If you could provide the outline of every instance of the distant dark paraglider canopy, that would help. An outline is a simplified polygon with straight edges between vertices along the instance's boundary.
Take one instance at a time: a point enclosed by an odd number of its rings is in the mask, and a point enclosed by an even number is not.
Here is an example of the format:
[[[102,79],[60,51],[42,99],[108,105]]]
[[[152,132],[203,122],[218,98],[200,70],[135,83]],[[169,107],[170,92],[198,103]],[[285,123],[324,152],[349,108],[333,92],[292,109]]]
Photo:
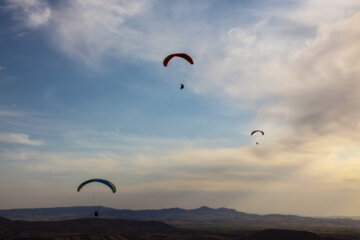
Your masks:
[[[184,84],[181,84],[180,87],[181,90],[184,89]]]
[[[102,183],[109,187],[112,191],[114,193],[116,192],[116,188],[114,184],[111,182],[107,180],[103,179],[90,179],[84,182],[79,185],[77,190],[78,192],[86,185],[93,182],[97,182]]]
[[[171,54],[164,59],[163,62],[164,67],[167,67],[169,61],[174,57],[180,57],[186,60],[191,64],[195,64],[194,63],[191,57],[188,55],[184,53],[173,53],[175,54]]]
[[[254,130],[251,134],[251,136],[257,132],[260,132],[263,136],[264,134],[264,132],[260,130]]]

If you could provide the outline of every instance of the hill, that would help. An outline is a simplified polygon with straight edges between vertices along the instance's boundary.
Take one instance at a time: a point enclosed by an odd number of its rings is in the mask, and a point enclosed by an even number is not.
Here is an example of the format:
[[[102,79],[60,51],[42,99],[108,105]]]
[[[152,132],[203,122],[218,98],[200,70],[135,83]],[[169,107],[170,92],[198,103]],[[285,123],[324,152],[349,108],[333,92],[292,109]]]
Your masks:
[[[102,207],[98,207],[101,218],[114,219],[121,219],[147,221],[160,221],[182,229],[201,230],[208,232],[222,232],[227,233],[231,232],[238,233],[250,232],[268,229],[285,229],[307,231],[316,233],[322,236],[331,236],[341,238],[347,237],[347,239],[360,239],[360,220],[344,219],[303,217],[292,215],[284,215],[274,214],[266,215],[250,214],[232,209],[222,208],[216,209],[205,207],[187,210],[188,209],[175,208],[155,210],[122,210]],[[93,213],[94,207],[61,207],[59,208],[16,209],[8,210],[0,210],[0,216],[15,220],[48,221],[87,218],[93,218]]]
[[[181,234],[179,230],[171,226],[161,222],[153,221],[138,221],[114,219],[89,218],[72,220],[56,221],[30,221],[18,220],[12,221],[2,218],[0,220],[0,239],[72,239],[137,239],[147,239],[151,236],[161,236],[166,239],[171,239],[178,236],[181,240]]]
[[[87,239],[103,239],[110,240],[114,239],[131,240],[152,240],[156,239],[169,240],[199,240],[272,240],[274,239],[279,240],[285,239],[300,240],[331,240],[326,238],[322,238],[312,233],[296,231],[282,230],[267,230],[258,232],[251,234],[238,232],[230,234],[222,232],[213,233],[215,232],[197,231],[181,230],[161,222],[153,221],[138,221],[113,219],[89,218],[83,219],[56,221],[39,221],[9,220],[4,218],[0,218],[0,239],[17,240],[41,240],[70,239],[74,240]]]
[[[99,207],[100,217],[105,218],[154,221],[161,221],[175,226],[186,227],[209,227],[213,226],[230,228],[242,226],[246,228],[262,229],[269,228],[311,229],[314,228],[343,228],[360,229],[360,220],[344,219],[302,217],[294,215],[282,215],[276,214],[266,215],[250,214],[232,209],[223,208],[215,209],[207,207],[203,207],[196,209],[188,209],[175,208],[155,210],[122,210],[110,208]],[[93,216],[93,211],[94,207],[60,207],[56,208],[17,209],[5,210],[0,210],[0,216],[15,220],[60,220],[84,218],[88,218]]]

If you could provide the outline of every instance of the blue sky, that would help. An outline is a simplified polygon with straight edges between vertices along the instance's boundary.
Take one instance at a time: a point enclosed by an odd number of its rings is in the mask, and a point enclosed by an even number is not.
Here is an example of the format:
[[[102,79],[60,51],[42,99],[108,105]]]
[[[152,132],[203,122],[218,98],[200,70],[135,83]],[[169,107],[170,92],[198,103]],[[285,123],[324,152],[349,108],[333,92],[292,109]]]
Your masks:
[[[354,132],[360,113],[357,109],[358,98],[359,46],[357,42],[360,4],[353,0],[327,2],[323,0],[213,1],[130,1],[116,0],[105,2],[99,0],[77,1],[16,0],[0,3],[0,188],[3,193],[0,198],[0,208],[42,207],[88,205],[94,204],[90,195],[96,191],[98,204],[119,208],[141,209],[175,207],[192,208],[207,205],[214,207],[231,207],[239,210],[258,213],[290,213],[306,215],[360,215],[356,202],[360,199],[359,182],[359,138]],[[112,180],[118,186],[118,193],[113,195],[96,184],[79,193],[75,191],[79,182],[94,177],[103,177]],[[181,59],[174,59],[166,69],[162,65],[162,59],[172,52],[185,52],[193,57],[195,64],[191,65]],[[253,129],[265,130],[265,137],[249,137]],[[341,199],[345,203],[340,206],[328,198]],[[180,83],[185,83],[185,90],[179,91]]]

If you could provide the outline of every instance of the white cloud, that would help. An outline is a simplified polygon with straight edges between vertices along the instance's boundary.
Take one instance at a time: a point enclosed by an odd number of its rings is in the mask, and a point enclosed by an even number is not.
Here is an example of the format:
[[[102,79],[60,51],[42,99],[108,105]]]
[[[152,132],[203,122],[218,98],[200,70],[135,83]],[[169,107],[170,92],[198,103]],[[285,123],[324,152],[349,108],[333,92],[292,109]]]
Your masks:
[[[39,146],[44,144],[42,141],[38,140],[33,140],[29,139],[30,136],[26,134],[20,133],[2,132],[0,132],[0,140],[1,142],[19,144],[30,145],[35,146]]]
[[[357,97],[360,86],[357,80],[360,70],[358,57],[360,53],[360,48],[356,39],[360,36],[360,32],[356,27],[360,22],[360,13],[347,19],[331,24],[324,25],[319,28],[318,33],[311,46],[298,52],[287,67],[289,79],[293,82],[293,86],[286,88],[287,93],[282,95],[282,101],[287,101],[282,106],[292,112],[292,119],[290,119],[294,125],[294,131],[306,132],[314,137],[324,137],[332,136],[350,141],[354,140],[353,131],[360,116],[360,112],[357,107],[358,102]]]
[[[7,3],[6,8],[14,11],[15,9],[16,13],[15,18],[23,21],[25,25],[31,28],[36,28],[41,26],[45,24],[50,20],[52,13],[50,8],[48,5],[46,0],[8,0]]]
[[[18,112],[8,111],[0,110],[0,117],[14,117],[21,116],[22,114]]]
[[[33,0],[25,3],[17,1],[7,7],[25,12],[29,27],[42,25],[34,21],[29,20],[31,15],[44,16],[43,23],[49,23],[48,33],[50,33],[52,42],[56,48],[65,53],[73,59],[85,64],[90,68],[97,69],[105,57],[118,58],[126,57],[131,61],[135,59],[139,61],[155,61],[161,63],[162,58],[172,51],[186,51],[194,48],[193,44],[199,48],[193,52],[202,52],[207,51],[205,43],[211,40],[204,38],[200,35],[213,30],[204,26],[196,22],[196,13],[206,10],[208,3],[204,4],[189,2],[173,3],[165,3],[169,9],[165,12],[157,1],[131,0],[113,0],[105,2],[100,0],[91,0],[84,2],[79,0],[65,1],[61,7],[50,9],[46,2]],[[50,12],[45,21],[46,12]],[[21,11],[14,13],[20,15]]]
[[[209,26],[199,18],[195,18],[181,9],[193,7],[187,3],[177,6],[178,10],[172,12],[173,17],[169,18],[156,8],[156,2],[141,1],[111,1],[105,4],[98,0],[91,0],[85,4],[80,1],[69,1],[66,6],[54,12],[53,39],[54,45],[69,55],[93,68],[98,68],[103,58],[109,56],[116,58],[125,56],[136,59],[159,62],[169,52],[178,50],[191,52],[196,58],[196,67],[189,87],[194,89],[197,93],[222,95],[251,106],[286,93],[289,88],[296,87],[298,83],[289,81],[288,62],[294,57],[294,53],[305,47],[315,35],[317,27],[326,23],[330,23],[352,15],[360,6],[356,1],[333,1],[331,5],[321,0],[309,1],[299,1],[292,7],[287,6],[283,8],[278,6],[270,11],[266,9],[260,9],[252,14],[260,17],[260,21],[246,25],[228,27],[224,26]],[[194,5],[193,8],[203,12],[209,9],[205,6]],[[324,7],[327,11],[318,11]],[[182,21],[177,21],[180,14]]]
[[[277,17],[281,19],[286,19],[293,22],[311,27],[317,27],[323,24],[329,23],[350,17],[360,10],[360,2],[356,0],[335,0],[330,2],[325,0],[302,0],[296,2],[295,7],[290,10],[286,9],[280,9],[276,11],[261,12],[262,16],[264,14],[267,16],[273,16]]]
[[[54,38],[55,43],[60,49],[76,59],[80,60],[90,66],[96,68],[103,56],[112,55],[132,55],[132,51],[138,51],[146,47],[141,43],[146,39],[146,35],[139,29],[134,27],[129,27],[125,22],[135,16],[139,17],[146,11],[151,2],[140,0],[135,1],[119,0],[115,0],[104,2],[100,0],[82,1],[76,0],[74,1],[68,1],[68,5],[63,9],[55,13]]]
[[[0,155],[3,162],[22,161],[18,168],[35,173],[51,173],[57,175],[65,173],[71,175],[79,173],[84,176],[99,175],[118,179],[119,184],[131,191],[139,191],[151,188],[171,190],[190,190],[229,191],[235,187],[242,190],[249,190],[260,182],[272,184],[302,166],[304,162],[286,162],[281,160],[268,162],[260,159],[252,148],[238,149],[220,149],[216,150],[206,149],[178,148],[166,153],[156,153],[151,156],[138,151],[134,152],[129,156],[107,152],[84,153],[66,152],[43,152],[24,150],[20,149],[1,151]]]

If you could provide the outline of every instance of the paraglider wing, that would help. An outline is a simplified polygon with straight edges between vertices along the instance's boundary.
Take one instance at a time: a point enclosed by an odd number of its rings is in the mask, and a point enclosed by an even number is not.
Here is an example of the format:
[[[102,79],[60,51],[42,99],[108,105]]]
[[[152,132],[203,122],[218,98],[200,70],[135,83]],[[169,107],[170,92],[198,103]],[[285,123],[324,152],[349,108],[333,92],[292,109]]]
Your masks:
[[[77,191],[79,192],[83,187],[89,183],[96,182],[102,183],[109,187],[112,191],[114,193],[116,192],[116,188],[114,184],[111,182],[107,180],[103,179],[90,179],[84,182],[79,185]]]
[[[191,57],[188,55],[184,53],[173,53],[175,54],[171,54],[164,59],[163,63],[164,67],[167,67],[169,61],[174,57],[179,57],[183,58],[189,62],[190,64],[194,64],[194,63]]]
[[[254,130],[251,134],[251,136],[257,132],[260,132],[263,136],[264,134],[264,132],[260,130]]]

